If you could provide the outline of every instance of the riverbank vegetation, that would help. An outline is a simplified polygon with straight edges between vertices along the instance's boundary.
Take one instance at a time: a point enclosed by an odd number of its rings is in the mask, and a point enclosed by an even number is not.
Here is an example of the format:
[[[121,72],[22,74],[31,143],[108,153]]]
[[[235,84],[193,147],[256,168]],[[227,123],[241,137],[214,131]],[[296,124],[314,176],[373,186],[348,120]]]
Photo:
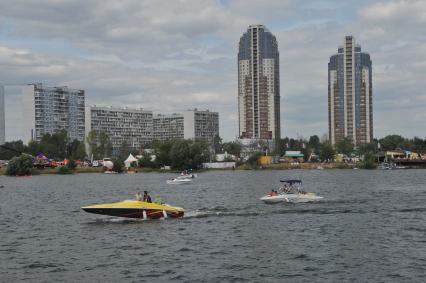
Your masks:
[[[117,152],[113,152],[110,138],[106,132],[99,132],[91,131],[86,138],[88,148],[94,160],[98,160],[111,156],[114,160],[113,171],[120,172],[124,170],[123,160],[131,153],[135,156],[139,155],[138,164],[132,164],[132,168],[137,167],[145,171],[169,168],[173,170],[200,169],[205,162],[215,162],[218,153],[224,155],[220,161],[236,161],[236,167],[240,169],[254,169],[260,166],[259,157],[263,155],[270,155],[279,157],[284,156],[286,151],[300,151],[303,155],[303,162],[319,162],[333,163],[338,155],[342,155],[349,159],[358,160],[356,165],[360,168],[374,168],[377,156],[383,151],[399,149],[422,152],[426,152],[426,139],[415,137],[410,139],[397,135],[389,135],[381,139],[374,139],[371,143],[355,146],[350,139],[343,139],[333,146],[328,142],[326,137],[320,138],[316,135],[305,138],[284,138],[278,141],[274,152],[269,152],[266,145],[262,144],[257,145],[257,149],[247,152],[243,145],[236,141],[224,142],[218,137],[214,140],[214,144],[209,144],[201,140],[182,140],[154,141],[144,147],[150,150],[130,148],[125,141]],[[84,141],[71,140],[64,129],[53,134],[45,134],[40,141],[31,141],[27,146],[20,141],[7,142],[0,147],[0,160],[10,160],[8,168],[5,172],[10,175],[20,175],[31,174],[28,168],[31,157],[34,165],[34,157],[41,153],[51,160],[62,161],[66,159],[66,168],[55,170],[51,173],[92,172],[100,172],[101,168],[95,170],[82,168],[82,161],[86,160],[85,166],[90,166],[89,158],[86,153]],[[78,160],[79,167],[74,160]],[[22,153],[29,154],[23,157]],[[334,168],[340,168],[337,164]]]
[[[26,154],[22,154],[22,155],[18,157],[14,157],[9,161],[5,174],[11,176],[24,176],[31,175],[33,167],[33,164],[31,156]]]

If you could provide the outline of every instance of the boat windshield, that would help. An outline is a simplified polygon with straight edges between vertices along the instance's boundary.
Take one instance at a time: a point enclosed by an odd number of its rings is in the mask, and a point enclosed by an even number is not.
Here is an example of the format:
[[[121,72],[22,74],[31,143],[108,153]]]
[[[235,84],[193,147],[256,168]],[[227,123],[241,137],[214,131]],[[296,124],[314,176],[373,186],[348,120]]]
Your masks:
[[[280,193],[292,194],[296,194],[301,192],[301,180],[281,180],[282,184],[283,182],[284,184],[279,190]]]
[[[301,180],[295,179],[291,179],[289,180],[280,180],[280,182],[284,183],[288,183],[290,185],[297,184],[301,184],[302,182]]]

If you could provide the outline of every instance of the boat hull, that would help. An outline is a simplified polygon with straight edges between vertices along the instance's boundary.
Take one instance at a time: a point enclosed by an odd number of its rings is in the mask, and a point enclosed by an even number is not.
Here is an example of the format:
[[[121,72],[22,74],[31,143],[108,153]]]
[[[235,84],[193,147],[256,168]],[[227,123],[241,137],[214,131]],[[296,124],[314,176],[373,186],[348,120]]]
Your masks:
[[[323,199],[323,197],[318,196],[314,194],[309,193],[307,194],[283,194],[275,196],[265,196],[259,199],[261,200],[265,203],[269,204],[282,203],[282,202],[293,203],[314,202]]]
[[[104,215],[119,217],[133,218],[148,219],[157,219],[170,217],[171,218],[179,218],[184,216],[184,209],[167,205],[160,204],[150,203],[139,201],[123,201],[123,202],[108,204],[104,204],[87,206],[82,208],[85,212],[97,214]]]
[[[187,184],[192,183],[192,179],[174,179],[170,180],[167,180],[167,184],[175,185],[180,184]]]

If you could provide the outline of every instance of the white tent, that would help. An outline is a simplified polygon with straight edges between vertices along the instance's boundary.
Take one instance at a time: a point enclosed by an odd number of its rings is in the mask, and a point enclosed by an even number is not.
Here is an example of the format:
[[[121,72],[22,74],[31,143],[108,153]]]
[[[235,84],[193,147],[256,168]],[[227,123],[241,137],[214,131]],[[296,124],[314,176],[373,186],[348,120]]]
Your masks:
[[[137,162],[137,160],[131,153],[125,161],[124,161],[126,169],[127,168],[129,168],[133,162]]]

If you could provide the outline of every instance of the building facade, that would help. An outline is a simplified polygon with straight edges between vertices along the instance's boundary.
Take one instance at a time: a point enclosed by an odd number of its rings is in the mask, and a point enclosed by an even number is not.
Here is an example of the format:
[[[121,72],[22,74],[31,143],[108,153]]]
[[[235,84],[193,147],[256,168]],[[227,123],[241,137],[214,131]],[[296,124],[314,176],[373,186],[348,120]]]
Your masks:
[[[153,140],[165,141],[173,139],[184,139],[184,117],[182,114],[178,114],[174,113],[175,114],[165,115],[157,114],[153,119]]]
[[[84,141],[85,131],[85,94],[84,90],[69,89],[67,86],[59,87],[46,87],[40,83],[38,84],[31,84],[23,87],[23,103],[22,107],[23,113],[23,142],[27,144],[30,140],[40,141],[44,134],[53,134],[58,131],[64,129],[66,130],[71,140],[76,139],[80,141]]]
[[[196,109],[194,110],[183,111],[184,121],[184,138],[187,139],[205,140],[211,144],[214,142],[215,137],[219,136],[219,116],[218,112],[211,112],[208,110],[204,111],[200,111]]]
[[[95,130],[99,139],[101,131],[107,133],[110,139],[113,153],[115,154],[119,152],[121,146],[125,143],[131,148],[138,150],[142,148],[152,141],[153,135],[153,113],[150,111],[139,109],[119,108],[107,107],[87,106],[86,109],[86,137],[90,131]]]
[[[238,96],[239,118],[239,137],[243,139],[263,139],[268,140],[281,138],[280,121],[280,93],[279,70],[279,57],[278,46],[276,38],[267,28],[262,25],[250,25],[248,29],[242,36],[239,41],[238,64]]]
[[[194,110],[185,111],[181,114],[163,115],[158,115],[153,118],[153,138],[156,140],[165,141],[171,139],[200,139],[205,140],[210,143],[213,143],[215,137],[219,135],[219,114],[216,112]]]
[[[330,57],[330,61],[328,65],[328,108],[329,130],[329,139],[333,145],[337,143],[344,138],[350,138],[354,144],[370,143],[373,139],[373,113],[372,90],[372,62],[368,53],[361,52],[361,46],[356,44],[353,36],[345,36],[343,46],[338,47],[338,53]]]

